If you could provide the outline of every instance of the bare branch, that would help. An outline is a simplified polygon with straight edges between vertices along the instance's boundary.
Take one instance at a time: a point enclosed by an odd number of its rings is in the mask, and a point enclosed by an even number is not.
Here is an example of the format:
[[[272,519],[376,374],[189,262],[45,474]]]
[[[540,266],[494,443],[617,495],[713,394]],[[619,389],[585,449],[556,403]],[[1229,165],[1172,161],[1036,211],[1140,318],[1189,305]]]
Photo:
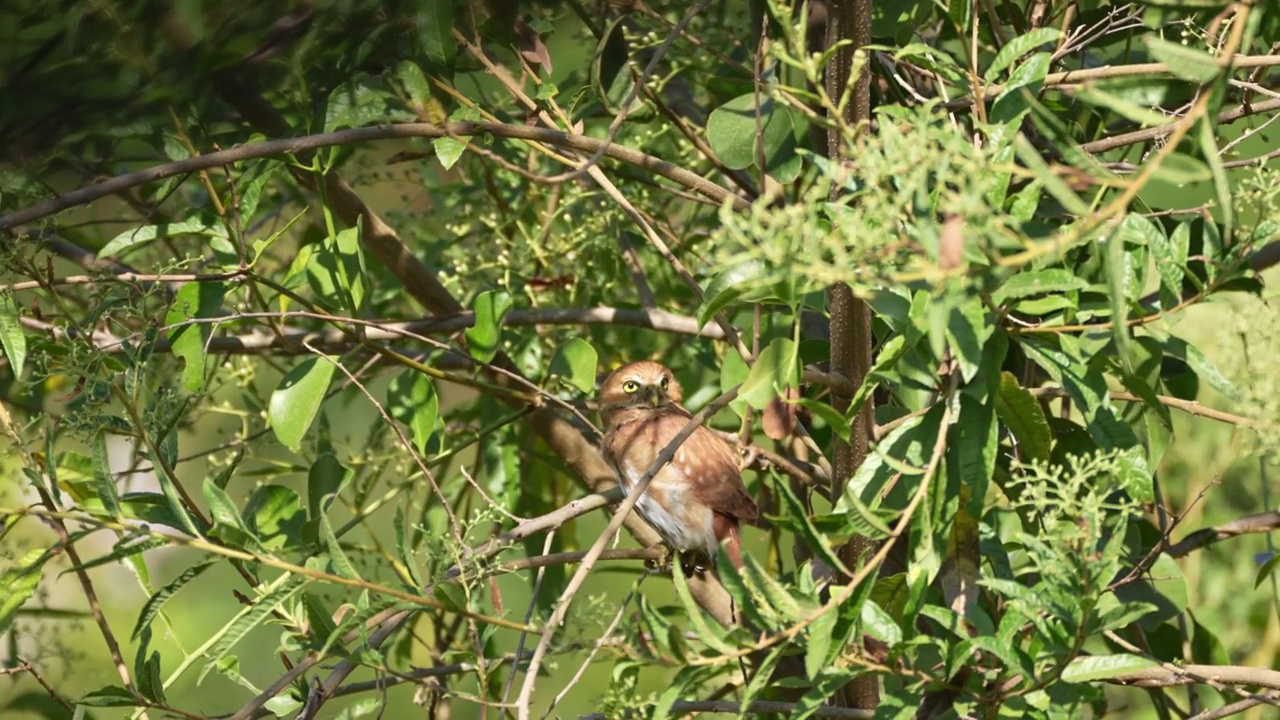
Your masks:
[[[1190,534],[1182,540],[1166,549],[1169,555],[1176,558],[1186,556],[1195,550],[1207,547],[1220,540],[1252,533],[1266,533],[1280,529],[1280,512],[1270,511],[1248,516],[1217,526],[1198,530]]]
[[[740,703],[728,701],[677,701],[671,708],[671,715],[702,712],[709,713],[724,713],[741,714],[742,710]],[[827,718],[850,718],[864,720],[875,717],[874,710],[838,707],[823,705],[812,711],[812,717]],[[749,714],[788,714],[797,709],[798,705],[794,703],[771,701],[753,701],[745,711]],[[578,716],[578,720],[607,720],[607,716],[603,712]]]
[[[705,196],[710,203],[718,205],[728,201],[740,210],[749,207],[748,201],[692,172],[674,164],[623,146],[604,143],[588,136],[536,127],[481,122],[444,124],[412,123],[367,127],[239,145],[233,148],[121,175],[31,206],[0,217],[0,230],[11,229],[69,208],[86,204],[132,187],[176,176],[251,159],[296,154],[327,147],[373,141],[419,137],[433,138],[481,135],[538,142],[588,152],[603,150],[604,155],[661,176]]]

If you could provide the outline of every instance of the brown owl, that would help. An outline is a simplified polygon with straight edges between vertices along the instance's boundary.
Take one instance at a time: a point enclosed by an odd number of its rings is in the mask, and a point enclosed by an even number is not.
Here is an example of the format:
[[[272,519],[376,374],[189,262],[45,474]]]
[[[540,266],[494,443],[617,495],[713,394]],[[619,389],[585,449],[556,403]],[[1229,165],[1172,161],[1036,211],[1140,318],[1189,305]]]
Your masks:
[[[737,454],[723,439],[705,427],[700,427],[681,444],[672,461],[659,471],[635,506],[641,517],[655,529],[674,553],[695,553],[694,566],[713,567],[717,548],[722,542],[736,567],[742,567],[739,522],[756,523],[760,512],[741,480]],[[682,391],[671,370],[655,362],[641,361],[618,368],[605,379],[600,395],[600,413],[607,430],[603,443],[603,456],[614,469],[624,491],[630,493],[649,466],[692,417],[681,405]]]

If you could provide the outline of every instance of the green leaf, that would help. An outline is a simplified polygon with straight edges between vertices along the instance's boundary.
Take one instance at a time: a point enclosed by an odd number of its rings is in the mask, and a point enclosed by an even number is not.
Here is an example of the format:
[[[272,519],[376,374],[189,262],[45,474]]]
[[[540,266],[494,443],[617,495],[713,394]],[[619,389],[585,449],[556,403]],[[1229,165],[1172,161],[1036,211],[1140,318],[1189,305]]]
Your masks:
[[[0,577],[0,637],[7,632],[21,607],[35,592],[41,579],[43,566],[53,555],[46,549],[39,548],[30,550],[13,566],[7,569]]]
[[[205,383],[206,348],[215,328],[213,323],[191,321],[217,317],[222,311],[222,306],[227,290],[226,284],[219,282],[188,282],[179,289],[166,316],[165,323],[169,328],[168,337],[173,354],[184,361],[183,378],[184,387],[193,392],[203,392]]]
[[[1158,165],[1152,173],[1153,178],[1177,186],[1191,185],[1204,182],[1212,179],[1213,174],[1209,167],[1205,165],[1203,161],[1191,156],[1177,152],[1172,152],[1163,157]]]
[[[1064,336],[1058,339],[1063,347],[1056,347],[1038,340],[1022,339],[1021,345],[1028,358],[1045,370],[1053,380],[1062,386],[1079,406],[1084,416],[1089,434],[1100,447],[1107,450],[1131,447],[1137,444],[1137,439],[1129,425],[1121,420],[1111,404],[1106,379],[1096,366],[1088,363],[1080,356],[1079,349],[1073,345],[1075,339]]]
[[[281,381],[269,400],[268,413],[273,432],[280,443],[286,447],[296,450],[315,418],[325,397],[337,360],[328,356],[307,358],[292,369]]]
[[[209,509],[214,526],[209,533],[233,544],[243,544],[247,542],[257,545],[257,540],[244,521],[235,502],[225,490],[219,487],[209,478],[205,478],[203,485],[203,494]]]
[[[1007,280],[992,294],[991,299],[997,304],[1003,304],[1010,301],[1033,296],[1052,293],[1064,293],[1084,289],[1090,285],[1087,281],[1064,269],[1047,269],[1020,272]]]
[[[330,556],[331,563],[336,574],[351,580],[360,580],[359,574],[342,549],[338,540],[333,530],[327,513],[321,513],[319,521],[320,536]]]
[[[1016,129],[1018,121],[1032,109],[1032,103],[1050,69],[1051,55],[1047,52],[1038,52],[1029,56],[1016,67],[992,105],[989,116],[993,123],[1005,125],[1011,133]]]
[[[104,245],[97,253],[98,258],[103,259],[117,256],[136,249],[157,239],[165,239],[188,235],[195,235],[225,240],[229,239],[226,228],[220,219],[211,216],[191,218],[185,221],[144,226],[122,232]]]
[[[1169,337],[1163,344],[1165,354],[1186,362],[1198,376],[1206,382],[1215,390],[1231,400],[1239,400],[1239,393],[1230,380],[1196,347],[1177,337]]]
[[[753,289],[761,282],[765,275],[766,270],[763,261],[753,259],[740,263],[717,274],[707,285],[704,292],[702,304],[697,313],[699,326],[705,325],[719,312],[731,303],[735,302]]]
[[[105,512],[109,517],[117,519],[121,518],[121,511],[118,489],[114,475],[110,468],[109,457],[106,442],[106,433],[103,429],[94,434],[92,450],[93,474],[94,488],[96,496],[102,503]]]
[[[395,509],[393,520],[393,527],[395,532],[397,559],[412,580],[415,587],[423,584],[419,576],[417,565],[414,559],[413,547],[403,506],[398,504]]]
[[[808,398],[802,398],[795,402],[826,423],[826,424],[836,436],[845,442],[849,442],[852,430],[849,420],[829,404],[820,400]]]
[[[597,352],[591,344],[579,338],[572,338],[558,348],[550,363],[550,372],[561,377],[563,381],[585,394],[591,394],[595,387],[598,362]]]
[[[1154,479],[1144,449],[1140,446],[1133,446],[1125,449],[1117,454],[1117,476],[1118,484],[1134,499],[1143,503],[1154,503]]]
[[[135,664],[135,683],[140,695],[147,699],[160,704],[165,704],[164,681],[161,671],[161,659],[158,652],[154,651],[143,661]]]
[[[308,475],[308,517],[313,520],[318,520],[327,510],[333,499],[354,475],[354,471],[346,467],[331,453],[326,452],[319,455],[310,467]]]
[[[301,520],[301,505],[299,496],[292,488],[271,484],[257,488],[246,504],[243,514],[251,532],[263,540],[278,536],[281,544],[288,540],[290,535],[296,532],[296,523]]]
[[[788,481],[776,477],[772,484],[778,496],[782,498],[787,511],[780,521],[788,523],[813,553],[837,572],[846,575],[853,575],[845,567],[831,547],[831,541],[820,533],[811,521],[810,514],[792,490]]]
[[[1214,80],[1222,70],[1217,61],[1210,55],[1203,51],[1163,39],[1153,34],[1143,35],[1142,39],[1151,55],[1159,61],[1168,65],[1168,71],[1178,77],[1200,85]]]
[[[118,686],[107,686],[85,694],[76,700],[76,704],[92,707],[135,707],[139,701],[128,691]]]
[[[1110,307],[1112,336],[1120,353],[1126,353],[1130,331],[1127,322],[1129,306],[1127,282],[1131,275],[1128,264],[1132,257],[1118,234],[1100,243],[1103,247],[1103,262],[1108,288],[1108,302]]]
[[[331,257],[337,261],[333,271],[338,286],[342,291],[339,296],[343,307],[354,315],[360,314],[364,307],[364,302],[368,293],[369,281],[363,257],[361,237],[362,225],[357,225],[340,231],[331,241],[326,242],[326,247],[332,249],[332,256],[322,254],[321,259]]]
[[[1182,285],[1189,251],[1191,222],[1185,221],[1180,223],[1167,238],[1161,231],[1149,245],[1156,268],[1161,278],[1161,293],[1162,303],[1166,309],[1174,307],[1180,300]]]
[[[786,389],[799,386],[800,370],[798,347],[791,338],[781,337],[773,340],[758,356],[747,377],[740,387],[739,396],[747,401],[750,406],[756,409],[764,409],[774,398],[784,396]]]
[[[1235,222],[1232,188],[1228,179],[1215,134],[1214,123],[1207,115],[1201,119],[1197,126],[1198,131],[1199,147],[1212,175],[1218,212],[1222,218],[1222,235],[1229,240],[1232,235]],[[1209,257],[1210,265],[1215,258]]]
[[[437,158],[445,171],[452,168],[464,153],[467,147],[467,138],[443,136],[435,139],[433,145]],[[478,110],[474,108],[464,107],[454,111],[448,119],[452,122],[476,122],[482,119]]]
[[[1156,559],[1146,574],[1135,581],[1119,586],[1115,591],[1116,598],[1123,603],[1136,603],[1143,602],[1152,605],[1155,609],[1141,618],[1137,623],[1143,628],[1149,631],[1153,631],[1166,621],[1177,616],[1187,608],[1188,598],[1187,582],[1177,561],[1166,553],[1162,553]]]
[[[1113,94],[1103,89],[1098,83],[1087,83],[1077,90],[1076,97],[1081,100],[1111,110],[1119,115],[1143,126],[1158,126],[1168,122],[1168,117],[1148,107],[1131,101],[1119,95]]]
[[[1061,678],[1064,682],[1073,683],[1088,682],[1113,678],[1137,671],[1160,666],[1157,661],[1130,654],[1118,654],[1114,655],[1094,655],[1075,657],[1062,673]]]
[[[845,686],[849,681],[861,674],[857,668],[826,667],[818,677],[812,678],[813,682],[804,688],[806,692],[787,715],[788,720],[803,720],[812,716],[825,706],[838,689]],[[895,717],[904,717],[900,714]]]
[[[1001,373],[999,392],[996,399],[996,407],[997,415],[1017,441],[1019,454],[1026,462],[1043,462],[1049,460],[1052,441],[1052,433],[1039,401],[1025,389],[1021,387],[1013,374],[1006,371]]]
[[[470,354],[476,359],[485,363],[489,362],[496,356],[500,345],[501,323],[512,304],[511,296],[505,291],[485,291],[476,298],[473,305],[475,324],[464,332]]]
[[[987,84],[995,83],[1003,70],[1011,66],[1021,57],[1043,45],[1054,43],[1060,38],[1061,32],[1055,28],[1038,28],[1014,37],[1002,47],[984,74],[984,79]]]
[[[892,617],[873,600],[869,599],[862,604],[861,620],[864,631],[873,637],[887,644],[891,649],[900,643],[903,639],[902,630]]]
[[[110,552],[73,566],[64,571],[59,575],[79,570],[86,570],[108,564],[116,564],[123,560],[134,557],[153,549],[168,546],[169,542],[161,538],[156,538],[135,534],[129,534],[117,541]]]
[[[26,340],[21,323],[21,317],[11,292],[0,292],[0,348],[12,367],[15,378],[21,378],[27,351]]]
[[[200,652],[194,654],[208,658],[197,679],[198,685],[211,670],[216,669],[219,663],[241,639],[268,619],[274,611],[307,582],[307,578],[300,576],[286,576],[279,578],[268,592],[245,607],[223,627],[214,632]]]
[[[388,386],[386,396],[387,410],[392,417],[410,428],[412,441],[419,453],[425,453],[427,444],[435,430],[438,420],[438,411],[439,401],[432,379],[428,376],[413,369],[406,369],[394,378]]]
[[[729,653],[735,650],[734,646],[724,641],[723,632],[717,624],[714,628],[707,620],[701,608],[693,598],[690,592],[684,570],[680,565],[680,560],[677,555],[673,568],[672,577],[677,596],[681,603],[697,637],[711,648],[720,653]]]
[[[984,344],[991,334],[991,329],[986,323],[985,309],[980,298],[975,295],[964,299],[951,307],[947,317],[946,336],[951,346],[965,382],[971,382],[977,374],[981,366]]]
[[[1267,580],[1280,562],[1280,553],[1273,553],[1260,567],[1255,578],[1255,589],[1261,586],[1261,584]],[[0,625],[0,632],[4,630],[4,625]]]
[[[1028,168],[1035,172],[1037,178],[1048,192],[1069,212],[1075,215],[1087,215],[1089,211],[1088,207],[1061,177],[1050,168],[1033,144],[1022,133],[1014,137],[1014,147],[1017,155]]]
[[[671,715],[671,710],[675,703],[679,700],[695,696],[696,690],[701,685],[713,674],[719,672],[718,668],[702,666],[686,666],[678,671],[670,684],[659,696],[648,716],[649,720],[667,720]]]
[[[363,74],[340,84],[330,92],[325,109],[324,131],[329,132],[348,127],[353,128],[396,121],[417,119],[415,115],[404,110],[401,101],[387,90],[380,80]]]
[[[730,169],[744,169],[758,165],[759,159],[764,158],[764,170],[783,182],[791,181],[799,173],[799,162],[796,153],[793,119],[787,108],[764,94],[759,95],[758,111],[756,93],[749,93],[733,99],[712,111],[707,122],[707,137],[713,151],[721,162]]]
[[[797,622],[803,617],[803,610],[794,597],[774,578],[773,574],[768,571],[749,553],[743,553],[743,574],[750,585],[761,594],[763,600],[785,620],[792,623]]]
[[[145,628],[147,628],[166,602],[179,590],[217,562],[218,558],[206,558],[186,568],[176,577],[166,585],[154,593],[146,602],[140,612],[131,635],[131,639],[137,640]]]
[[[457,48],[451,32],[454,25],[454,13],[452,0],[428,0],[418,6],[422,7],[418,14],[418,37],[424,57],[434,71],[440,72],[450,70],[453,66]]]
[[[839,615],[838,608],[830,608],[821,613],[809,626],[806,635],[808,642],[805,652],[805,666],[806,676],[812,680],[817,678],[823,670],[829,667],[832,642],[836,623]]]

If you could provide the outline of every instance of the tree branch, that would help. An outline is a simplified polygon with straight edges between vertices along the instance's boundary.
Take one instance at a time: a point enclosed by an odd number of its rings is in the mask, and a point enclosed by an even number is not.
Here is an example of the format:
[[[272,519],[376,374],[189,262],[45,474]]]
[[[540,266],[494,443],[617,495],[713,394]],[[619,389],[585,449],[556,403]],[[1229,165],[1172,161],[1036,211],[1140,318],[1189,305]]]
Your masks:
[[[10,229],[79,205],[83,205],[132,187],[172,177],[252,159],[303,153],[322,148],[371,141],[415,138],[464,137],[480,135],[537,142],[587,152],[601,151],[605,156],[656,174],[703,195],[710,204],[719,205],[729,201],[736,209],[745,210],[750,206],[747,200],[684,168],[625,146],[609,144],[584,135],[528,126],[485,122],[462,122],[439,125],[427,123],[410,123],[357,128],[297,137],[242,144],[236,147],[117,176],[107,180],[22,209],[0,217],[0,230]]]
[[[1186,556],[1195,550],[1209,546],[1217,541],[1246,534],[1271,532],[1280,528],[1280,512],[1270,511],[1240,518],[1218,526],[1196,530],[1177,543],[1168,547],[1165,552],[1175,558]]]

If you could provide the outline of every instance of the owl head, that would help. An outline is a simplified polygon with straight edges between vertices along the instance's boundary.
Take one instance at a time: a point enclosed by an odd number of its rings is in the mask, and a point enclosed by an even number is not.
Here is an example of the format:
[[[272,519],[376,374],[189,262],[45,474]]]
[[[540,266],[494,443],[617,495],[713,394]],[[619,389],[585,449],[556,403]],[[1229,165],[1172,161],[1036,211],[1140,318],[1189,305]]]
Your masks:
[[[636,408],[658,409],[679,404],[682,400],[682,391],[671,370],[660,364],[649,361],[639,361],[622,366],[615,370],[604,380],[599,397],[600,411],[607,424],[612,414],[625,409]]]

